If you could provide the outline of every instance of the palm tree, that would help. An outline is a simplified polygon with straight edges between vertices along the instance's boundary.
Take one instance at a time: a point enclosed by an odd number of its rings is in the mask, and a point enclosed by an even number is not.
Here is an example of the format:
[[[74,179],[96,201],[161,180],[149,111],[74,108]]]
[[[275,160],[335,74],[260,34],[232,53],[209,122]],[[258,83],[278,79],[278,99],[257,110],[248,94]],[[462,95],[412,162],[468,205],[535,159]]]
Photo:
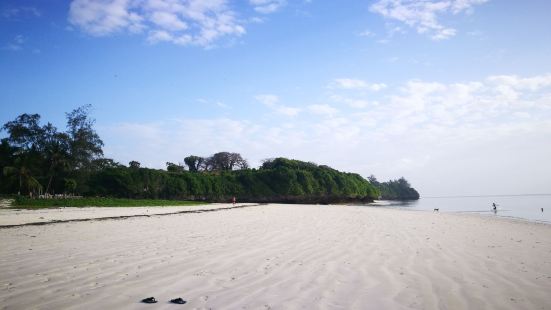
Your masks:
[[[52,182],[56,175],[57,171],[61,170],[69,166],[69,161],[68,157],[67,150],[61,143],[57,142],[49,146],[46,150],[46,159],[49,164],[49,170],[48,168],[49,175],[49,179],[45,193],[49,193]]]
[[[18,178],[19,184],[18,191],[18,195],[21,195],[21,190],[24,184],[26,185],[30,197],[33,191],[39,191],[42,189],[42,185],[32,175],[31,171],[28,167],[24,162],[24,161],[20,159],[16,159],[16,166],[12,166],[4,167],[3,172],[5,176],[13,176]]]

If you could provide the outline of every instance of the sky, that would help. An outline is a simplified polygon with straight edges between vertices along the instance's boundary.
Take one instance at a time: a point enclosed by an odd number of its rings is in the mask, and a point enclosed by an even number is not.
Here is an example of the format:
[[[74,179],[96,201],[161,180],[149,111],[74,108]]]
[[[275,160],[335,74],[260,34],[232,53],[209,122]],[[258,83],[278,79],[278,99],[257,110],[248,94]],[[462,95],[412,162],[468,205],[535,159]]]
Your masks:
[[[187,155],[207,156],[220,151],[239,152],[254,168],[264,159],[280,156],[328,165],[340,170],[375,176],[382,181],[404,176],[424,196],[551,193],[551,2],[547,0],[375,0],[371,1],[271,0],[5,0],[0,2],[0,119],[1,125],[23,113],[39,113],[44,123],[49,121],[64,130],[66,113],[84,104],[91,104],[95,127],[104,142],[104,155],[125,164],[134,159],[147,167],[164,168],[166,162],[182,162]]]

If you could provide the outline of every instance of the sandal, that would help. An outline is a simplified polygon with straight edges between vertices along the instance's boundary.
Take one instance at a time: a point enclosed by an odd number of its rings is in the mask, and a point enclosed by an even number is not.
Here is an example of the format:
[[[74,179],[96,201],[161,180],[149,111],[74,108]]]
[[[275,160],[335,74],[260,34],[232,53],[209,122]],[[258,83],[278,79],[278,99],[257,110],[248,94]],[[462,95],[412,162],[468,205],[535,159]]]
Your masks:
[[[176,304],[184,304],[187,302],[181,298],[175,298],[177,299],[173,299],[169,302]]]
[[[157,303],[157,300],[153,297],[148,297],[150,298],[146,298],[141,301],[141,302],[150,304],[155,303]]]

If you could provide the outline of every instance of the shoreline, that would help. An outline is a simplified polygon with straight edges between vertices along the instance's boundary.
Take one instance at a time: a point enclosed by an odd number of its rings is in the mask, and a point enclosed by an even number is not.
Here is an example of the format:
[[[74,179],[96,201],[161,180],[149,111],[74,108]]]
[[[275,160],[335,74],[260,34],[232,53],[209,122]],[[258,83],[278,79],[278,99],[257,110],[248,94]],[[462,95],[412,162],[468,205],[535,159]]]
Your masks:
[[[461,216],[461,215],[481,217],[490,218],[496,219],[509,220],[517,222],[524,222],[536,224],[551,225],[551,221],[530,219],[517,216],[501,215],[497,215],[490,211],[439,211],[440,214],[445,214],[456,215]],[[435,213],[434,211],[418,209],[414,209],[406,207],[386,206],[368,206],[366,207],[381,208],[387,208],[393,210],[399,210],[415,212],[420,212]]]
[[[370,205],[381,207],[395,209],[414,211],[426,211],[431,213],[438,208],[440,213],[455,214],[477,214],[481,216],[496,217],[514,219],[538,223],[551,224],[551,213],[540,211],[540,209],[546,207],[549,201],[534,200],[530,201],[503,201],[504,206],[495,212],[489,208],[484,208],[485,201],[464,199],[445,201],[442,203],[436,204],[430,199],[427,200],[421,199],[418,201],[377,201]]]
[[[194,213],[129,218],[121,221],[116,220],[61,223],[57,225],[27,226],[0,230],[0,303],[6,308],[149,308],[138,301],[151,295],[161,301],[155,308],[174,308],[166,301],[181,296],[192,309],[233,309],[237,308],[264,309],[314,308],[375,309],[550,309],[551,299],[551,226],[528,222],[466,214],[410,212],[388,208],[332,205],[295,205],[269,204],[220,212]],[[95,213],[110,211],[98,208]]]

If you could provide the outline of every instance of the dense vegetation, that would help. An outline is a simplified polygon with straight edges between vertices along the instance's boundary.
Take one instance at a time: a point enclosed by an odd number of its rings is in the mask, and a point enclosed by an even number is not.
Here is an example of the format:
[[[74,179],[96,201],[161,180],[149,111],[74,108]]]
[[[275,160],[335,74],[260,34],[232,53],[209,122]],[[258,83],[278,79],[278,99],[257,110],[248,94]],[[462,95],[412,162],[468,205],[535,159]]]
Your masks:
[[[131,199],[109,198],[82,198],[78,199],[72,198],[67,198],[61,199],[57,198],[51,199],[32,199],[25,196],[20,196],[15,199],[14,205],[18,208],[34,208],[63,207],[87,207],[91,206],[98,207],[124,207],[147,206],[182,206],[197,205],[201,203],[199,202],[152,199]]]
[[[202,172],[192,172],[185,170],[171,172],[146,168],[116,167],[99,170],[90,175],[84,194],[104,196],[138,198],[184,199],[214,201],[228,201],[233,196],[237,196],[240,201],[275,202],[301,202],[322,203],[352,201],[370,201],[378,196],[378,192],[369,182],[357,174],[340,172],[326,166],[319,166],[315,164],[281,158],[266,160],[259,169],[221,170]]]
[[[375,177],[376,176],[371,175],[368,179],[379,191],[379,195],[381,199],[386,200],[415,200],[419,199],[420,195],[415,189],[411,187],[408,181],[403,177],[397,180],[391,180],[387,182],[379,183]]]
[[[75,194],[90,197],[109,197],[133,199],[158,199],[212,201],[227,201],[236,195],[240,201],[306,203],[367,202],[381,196],[388,199],[417,199],[419,194],[403,179],[382,183],[366,180],[357,174],[340,172],[327,166],[282,158],[268,159],[257,169],[250,169],[246,160],[236,153],[220,152],[206,158],[193,155],[184,158],[184,163],[166,163],[166,170],[143,168],[138,161],[131,161],[127,167],[103,156],[103,143],[93,128],[94,121],[88,117],[88,105],[67,113],[67,128],[63,133],[51,124],[40,126],[40,114],[24,114],[1,127],[9,135],[0,142],[0,193],[16,193],[33,197],[55,194]],[[29,203],[27,199],[18,199],[20,204]]]

